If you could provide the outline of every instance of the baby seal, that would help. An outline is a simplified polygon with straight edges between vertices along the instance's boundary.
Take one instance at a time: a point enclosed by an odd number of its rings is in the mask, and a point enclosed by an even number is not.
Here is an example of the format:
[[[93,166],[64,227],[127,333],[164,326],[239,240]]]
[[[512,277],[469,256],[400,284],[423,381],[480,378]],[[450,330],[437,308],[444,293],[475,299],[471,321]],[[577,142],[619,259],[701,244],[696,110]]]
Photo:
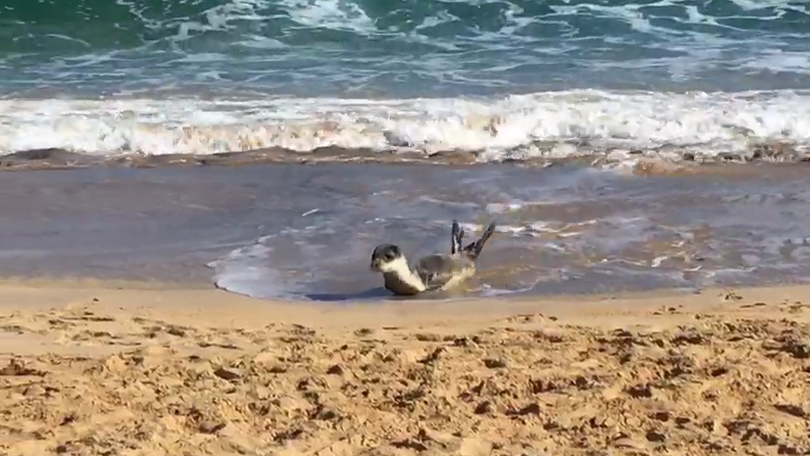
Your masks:
[[[412,267],[398,245],[388,244],[377,245],[372,254],[370,267],[372,271],[379,272],[383,275],[385,288],[398,296],[412,296],[426,291],[441,290],[449,290],[475,274],[476,262],[485,244],[494,232],[496,223],[490,224],[479,239],[462,248],[462,241],[464,233],[455,219],[452,225],[450,254],[434,254],[420,258]]]

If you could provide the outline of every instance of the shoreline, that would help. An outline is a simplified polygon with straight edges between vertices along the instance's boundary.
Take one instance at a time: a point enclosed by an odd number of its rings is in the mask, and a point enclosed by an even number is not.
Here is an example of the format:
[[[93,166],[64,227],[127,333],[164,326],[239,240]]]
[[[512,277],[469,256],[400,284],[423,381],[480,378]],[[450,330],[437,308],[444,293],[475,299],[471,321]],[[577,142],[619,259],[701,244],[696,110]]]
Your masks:
[[[183,299],[192,296],[200,300],[194,303],[206,311],[215,310],[214,302],[226,302],[233,305],[252,307],[256,311],[272,313],[290,311],[306,319],[322,312],[339,314],[370,313],[380,316],[390,312],[411,318],[416,322],[428,322],[437,315],[424,312],[429,309],[440,309],[442,313],[471,312],[489,318],[533,309],[538,306],[568,314],[568,305],[576,303],[578,309],[586,309],[586,313],[595,312],[612,303],[621,308],[638,306],[642,309],[654,304],[680,300],[687,301],[699,307],[705,307],[716,297],[719,305],[739,301],[734,295],[744,294],[754,300],[763,301],[774,295],[786,296],[810,294],[810,283],[781,283],[777,284],[712,286],[695,290],[680,288],[660,288],[644,290],[626,290],[611,292],[507,295],[490,297],[484,296],[464,296],[441,298],[388,298],[332,301],[254,297],[220,288],[213,283],[183,282],[131,279],[111,279],[81,276],[73,277],[49,277],[0,276],[0,309],[8,308],[16,293],[35,295],[42,294],[52,295],[56,299],[79,299],[83,296],[102,296],[113,300],[155,297],[165,294],[179,296]],[[139,307],[156,310],[147,305]],[[180,311],[187,304],[180,303]]]
[[[579,455],[595,451],[606,454],[649,454],[666,451],[692,455],[758,453],[800,454],[810,448],[810,390],[804,386],[810,377],[810,286],[707,289],[699,294],[649,292],[612,296],[494,299],[340,304],[288,303],[254,299],[216,289],[194,289],[104,281],[65,282],[42,279],[22,280],[0,279],[0,451],[5,454],[160,455],[166,454],[395,455],[423,454],[504,455],[524,454]]]
[[[140,169],[186,167],[237,167],[276,164],[300,165],[343,164],[477,166],[500,165],[529,167],[541,169],[552,166],[576,166],[593,167],[617,165],[629,162],[633,173],[638,175],[703,174],[728,173],[732,175],[750,174],[749,165],[771,166],[782,169],[788,165],[799,166],[808,162],[803,157],[779,150],[755,153],[750,156],[721,154],[715,157],[697,157],[689,151],[677,160],[670,155],[656,157],[656,148],[648,151],[594,150],[567,157],[541,156],[525,159],[505,159],[501,161],[478,162],[478,156],[484,151],[449,151],[433,153],[381,151],[366,149],[347,149],[335,146],[324,146],[305,152],[277,147],[203,154],[171,154],[159,155],[132,153],[94,155],[79,153],[57,148],[24,150],[0,155],[0,172],[24,171],[69,170],[93,168],[129,168]]]

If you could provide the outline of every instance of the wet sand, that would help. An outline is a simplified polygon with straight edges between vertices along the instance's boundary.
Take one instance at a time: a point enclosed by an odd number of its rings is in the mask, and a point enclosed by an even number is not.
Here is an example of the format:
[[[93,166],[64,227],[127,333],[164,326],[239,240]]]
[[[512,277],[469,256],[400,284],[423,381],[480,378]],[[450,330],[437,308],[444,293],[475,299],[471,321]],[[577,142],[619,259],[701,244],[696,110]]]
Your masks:
[[[459,165],[482,163],[510,163],[530,167],[540,167],[576,163],[599,167],[629,164],[637,174],[649,173],[653,167],[656,174],[693,173],[716,172],[713,165],[795,163],[807,162],[806,151],[795,149],[791,143],[778,141],[752,142],[748,150],[738,153],[698,154],[693,151],[664,146],[644,149],[625,149],[592,145],[586,140],[568,142],[563,154],[555,153],[556,142],[538,142],[533,145],[546,153],[530,157],[519,155],[494,161],[487,150],[440,150],[429,152],[416,148],[412,150],[382,151],[366,148],[347,148],[336,146],[321,146],[305,152],[281,147],[271,147],[202,154],[184,153],[159,154],[113,151],[103,154],[85,154],[59,148],[29,149],[0,155],[0,170],[11,171],[71,169],[101,166],[145,168],[163,167],[230,166],[246,166],[272,163],[287,164],[348,163]]]
[[[160,285],[86,280],[79,283],[7,280],[0,287],[0,453],[13,455],[198,455],[202,454],[421,455],[545,455],[682,454],[687,455],[808,454],[810,443],[810,287],[714,289],[691,295],[664,292],[618,296],[361,304],[293,304],[253,299],[216,290],[182,289]]]

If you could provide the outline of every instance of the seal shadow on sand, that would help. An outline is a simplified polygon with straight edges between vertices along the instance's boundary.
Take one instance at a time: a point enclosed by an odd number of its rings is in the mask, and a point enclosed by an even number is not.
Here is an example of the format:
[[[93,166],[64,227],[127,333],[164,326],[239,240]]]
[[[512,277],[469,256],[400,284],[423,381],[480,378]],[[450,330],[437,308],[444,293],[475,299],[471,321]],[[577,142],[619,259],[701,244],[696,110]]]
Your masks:
[[[446,299],[458,296],[446,292],[432,291],[423,292],[416,296],[399,296],[395,295],[383,287],[375,287],[363,291],[351,293],[303,293],[302,296],[311,301],[334,302],[349,301],[372,300],[386,300],[403,301],[429,299]]]
[[[425,292],[421,293],[417,296],[398,296],[393,294],[388,290],[381,286],[371,288],[357,292],[304,292],[294,293],[291,297],[298,297],[309,301],[322,302],[346,302],[369,301],[402,301],[426,299],[444,299],[456,297],[446,293],[435,291]],[[237,292],[221,286],[215,283],[215,287],[229,293],[242,294],[248,296],[252,295]]]
[[[392,294],[383,287],[374,287],[360,292],[338,293],[321,292],[305,293],[301,294],[307,299],[313,301],[327,301],[331,302],[338,301],[368,300],[379,299],[383,299],[391,296]]]

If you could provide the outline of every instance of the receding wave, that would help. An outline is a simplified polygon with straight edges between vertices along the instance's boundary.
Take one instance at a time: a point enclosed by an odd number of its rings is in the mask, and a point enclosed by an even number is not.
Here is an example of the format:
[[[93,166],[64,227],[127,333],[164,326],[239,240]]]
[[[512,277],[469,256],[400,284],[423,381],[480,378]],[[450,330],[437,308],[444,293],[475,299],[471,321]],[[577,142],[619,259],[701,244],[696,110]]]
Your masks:
[[[9,154],[48,148],[101,158],[130,156],[210,155],[278,148],[296,156],[306,156],[325,149],[341,150],[341,157],[430,157],[466,154],[478,162],[497,162],[506,160],[563,159],[600,154],[628,160],[643,155],[675,160],[753,159],[802,160],[810,147],[810,93],[798,92],[693,93],[615,92],[589,90],[530,94],[488,99],[465,98],[381,100],[319,99],[216,100],[174,99],[163,100],[129,99],[100,101],[80,100],[0,100],[0,153]]]

